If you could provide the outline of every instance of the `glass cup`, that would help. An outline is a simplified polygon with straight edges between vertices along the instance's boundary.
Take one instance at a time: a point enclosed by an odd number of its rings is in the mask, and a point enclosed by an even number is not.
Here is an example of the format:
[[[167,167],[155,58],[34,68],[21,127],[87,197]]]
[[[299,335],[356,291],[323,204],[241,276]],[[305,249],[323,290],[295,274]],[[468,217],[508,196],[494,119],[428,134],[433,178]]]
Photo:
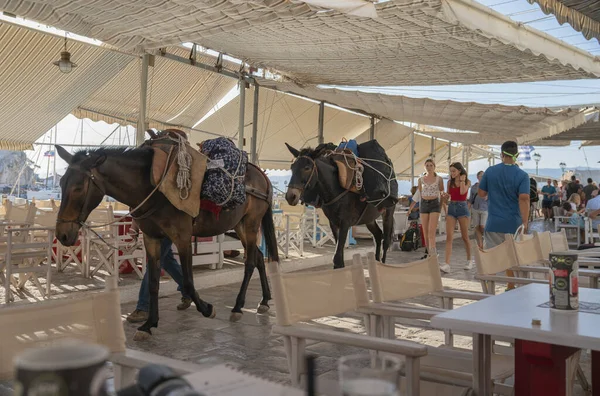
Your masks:
[[[401,372],[402,364],[400,359],[390,356],[383,356],[367,354],[354,355],[346,356],[339,359],[338,365],[339,381],[343,396],[397,396]]]

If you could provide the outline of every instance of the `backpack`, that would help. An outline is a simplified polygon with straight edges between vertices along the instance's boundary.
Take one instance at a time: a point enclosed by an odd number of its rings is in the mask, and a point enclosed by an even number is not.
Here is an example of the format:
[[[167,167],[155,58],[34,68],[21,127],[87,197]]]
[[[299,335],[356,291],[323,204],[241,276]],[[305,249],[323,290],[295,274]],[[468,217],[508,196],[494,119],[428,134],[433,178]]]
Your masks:
[[[537,184],[536,180],[534,178],[530,178],[530,202],[537,202],[539,201],[539,197],[538,193]]]
[[[418,224],[415,222],[413,222],[403,235],[400,243],[400,247],[401,251],[411,251],[416,250],[420,247],[420,243],[421,237],[420,239]]]

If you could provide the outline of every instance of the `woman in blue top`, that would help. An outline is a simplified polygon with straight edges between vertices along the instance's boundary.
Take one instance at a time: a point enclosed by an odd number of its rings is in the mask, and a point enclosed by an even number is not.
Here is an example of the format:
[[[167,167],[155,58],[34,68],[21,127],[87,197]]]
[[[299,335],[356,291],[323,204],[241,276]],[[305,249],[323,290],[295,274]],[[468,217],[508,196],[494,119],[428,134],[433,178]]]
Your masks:
[[[557,190],[552,184],[552,179],[548,179],[546,184],[542,189],[543,198],[542,203],[542,208],[544,216],[544,220],[549,220],[553,218],[553,202],[554,198],[557,194]]]

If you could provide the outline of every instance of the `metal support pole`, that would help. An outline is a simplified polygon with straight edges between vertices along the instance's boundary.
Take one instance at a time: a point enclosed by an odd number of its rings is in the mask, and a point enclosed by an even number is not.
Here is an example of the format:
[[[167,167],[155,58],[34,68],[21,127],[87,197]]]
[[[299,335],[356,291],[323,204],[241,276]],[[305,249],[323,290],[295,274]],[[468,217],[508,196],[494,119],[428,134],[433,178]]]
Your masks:
[[[414,187],[415,183],[414,184],[415,174],[415,134],[414,129],[411,133],[411,183],[411,187]]]
[[[452,162],[452,143],[450,140],[448,143],[448,167]]]
[[[468,176],[469,168],[470,155],[471,149],[471,145],[467,145],[466,148],[466,152],[465,157],[466,157],[464,166],[466,171]]]
[[[257,143],[258,123],[258,115],[259,93],[259,86],[254,84],[254,92],[253,115],[252,135],[251,142],[251,161],[254,165],[258,163]]]
[[[319,104],[319,109],[318,130],[318,144],[323,144],[324,142],[324,119],[325,103],[326,102],[322,101]]]
[[[433,158],[431,159],[435,158],[435,137],[431,137],[430,157]]]
[[[244,139],[245,105],[245,82],[242,78],[239,81],[239,92],[240,102],[239,115],[238,138],[238,148],[243,151],[244,145]]]
[[[140,88],[139,111],[137,127],[136,134],[136,145],[139,146],[144,142],[145,132],[148,128],[148,124],[146,123],[147,115],[147,99],[148,77],[148,73],[150,54],[145,53],[142,57],[142,62],[140,74]]]
[[[370,122],[370,127],[369,136],[369,140],[374,140],[375,138],[375,118],[372,116],[371,115]]]

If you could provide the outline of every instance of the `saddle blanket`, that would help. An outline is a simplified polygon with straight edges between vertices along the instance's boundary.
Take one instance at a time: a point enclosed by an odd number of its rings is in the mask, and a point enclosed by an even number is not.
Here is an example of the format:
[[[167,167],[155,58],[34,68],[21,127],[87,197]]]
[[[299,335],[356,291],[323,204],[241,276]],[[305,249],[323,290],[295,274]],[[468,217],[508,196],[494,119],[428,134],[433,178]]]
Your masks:
[[[176,208],[183,211],[194,218],[197,217],[200,211],[200,198],[203,181],[207,165],[207,157],[186,143],[185,146],[187,153],[191,155],[192,161],[190,171],[191,187],[188,195],[185,200],[181,198],[180,190],[177,186],[177,176],[179,168],[177,161],[178,145],[154,143],[152,146],[154,153],[152,168],[152,180],[155,186],[159,183],[167,165],[168,167],[165,175],[165,179],[160,186],[159,189]],[[168,164],[166,163],[170,151],[171,156]]]

